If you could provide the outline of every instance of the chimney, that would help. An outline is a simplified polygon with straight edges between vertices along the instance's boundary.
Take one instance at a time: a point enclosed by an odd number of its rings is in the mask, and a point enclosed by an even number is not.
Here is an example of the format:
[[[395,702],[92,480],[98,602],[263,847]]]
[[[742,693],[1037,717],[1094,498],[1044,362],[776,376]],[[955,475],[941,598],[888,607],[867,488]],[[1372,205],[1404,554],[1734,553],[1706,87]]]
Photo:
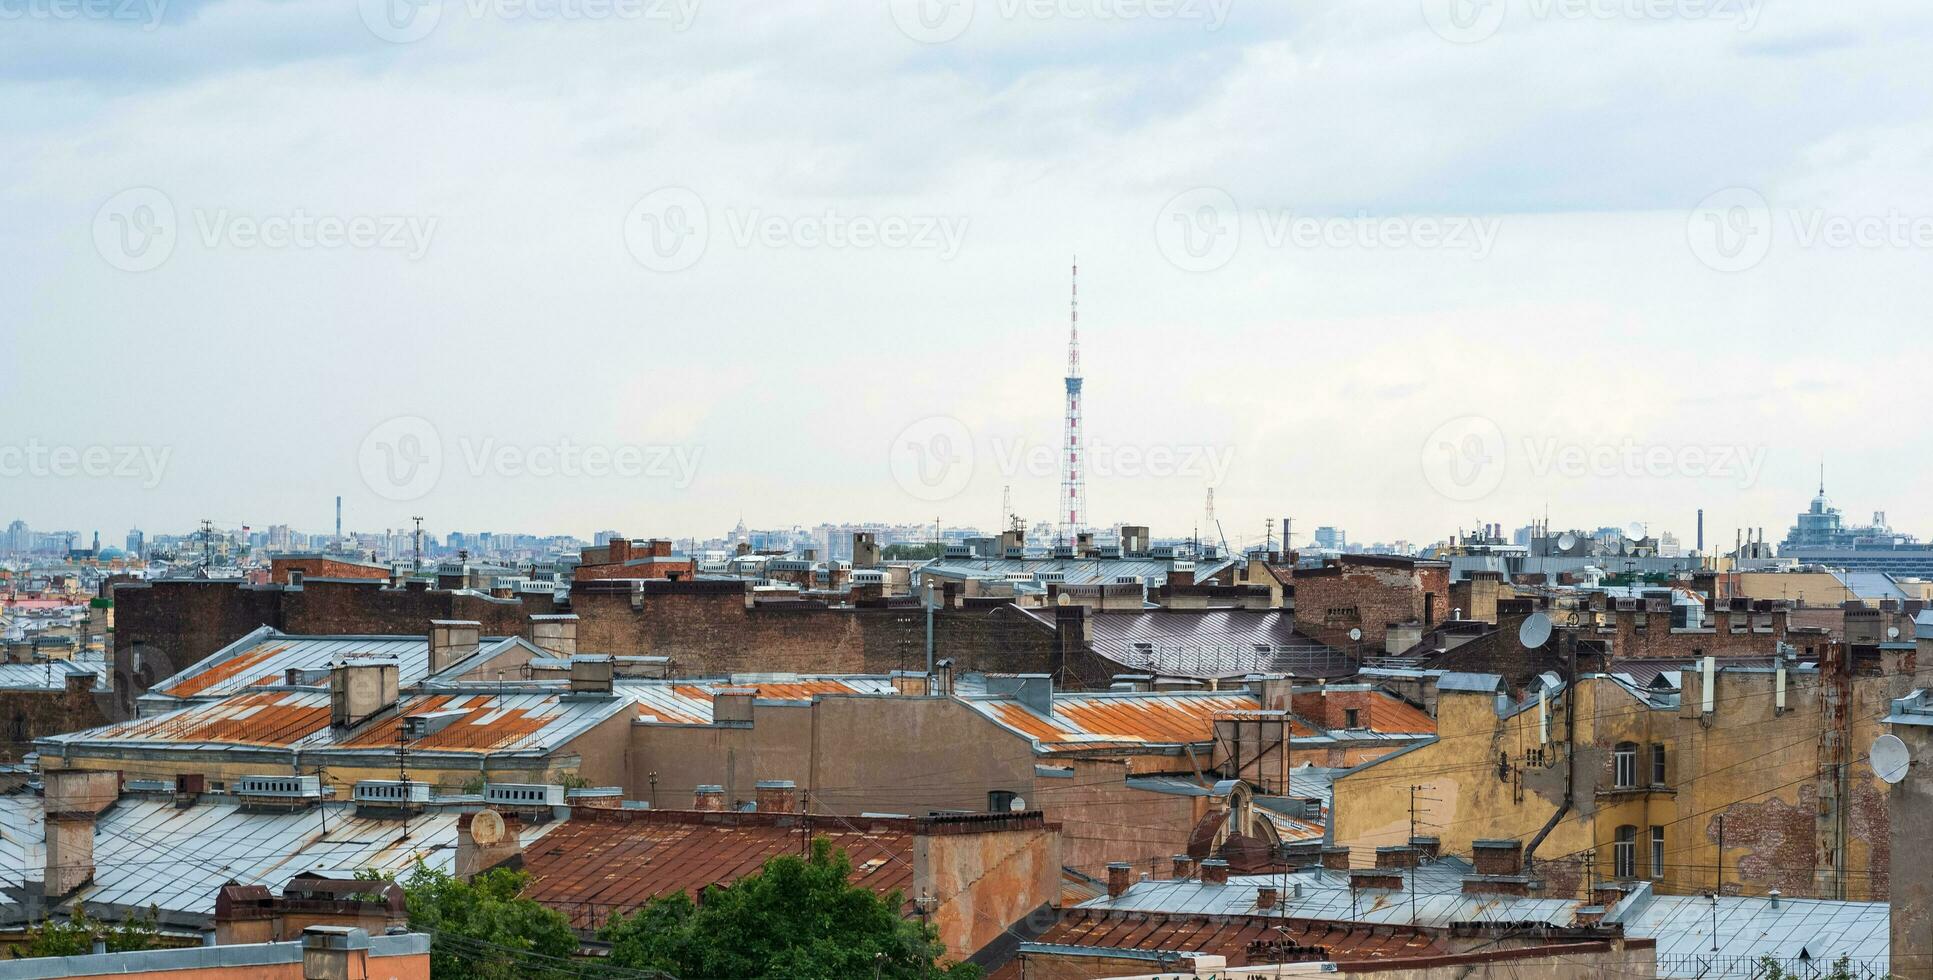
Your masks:
[[[1125,862],[1114,862],[1107,865],[1107,886],[1108,896],[1112,899],[1117,899],[1126,894],[1132,881],[1132,870],[1131,865]]]
[[[516,817],[503,815],[492,808],[458,816],[457,841],[454,872],[457,878],[467,881],[479,873],[501,865],[521,855],[520,825]]]
[[[575,694],[610,694],[613,689],[614,659],[607,655],[575,656],[571,658],[570,691]]]
[[[1201,881],[1205,884],[1219,885],[1228,883],[1229,864],[1225,859],[1210,858],[1202,861],[1200,865],[1201,875]]]
[[[1377,890],[1400,891],[1404,889],[1403,874],[1400,870],[1378,868],[1353,870],[1350,874],[1350,889],[1355,890]]]
[[[1440,839],[1433,836],[1413,836],[1410,842],[1410,848],[1416,855],[1418,862],[1434,861],[1440,857]]]
[[[529,616],[525,628],[525,640],[554,657],[567,658],[576,655],[578,617],[573,614],[542,614]]]
[[[1255,905],[1258,910],[1265,911],[1273,909],[1277,903],[1279,896],[1279,889],[1273,885],[1258,886]]]
[[[1350,848],[1346,846],[1324,846],[1321,851],[1321,865],[1325,870],[1346,871],[1351,868]]]
[[[712,784],[706,784],[695,787],[693,810],[704,812],[722,812],[726,810],[725,792],[722,785]]]
[[[1190,855],[1184,854],[1177,854],[1172,857],[1172,878],[1176,880],[1186,880],[1194,877],[1195,869],[1194,859]]]
[[[631,546],[628,539],[614,538],[607,543],[607,563],[620,564],[630,561],[631,556]]]
[[[429,628],[429,673],[437,673],[466,658],[475,655],[480,649],[481,625],[477,621],[431,620]]]
[[[650,556],[658,558],[667,558],[672,556],[672,542],[668,539],[651,539],[648,544]]]
[[[1520,876],[1523,872],[1523,846],[1521,842],[1513,840],[1480,839],[1472,842],[1473,869],[1478,875],[1499,876]]]
[[[398,698],[398,664],[394,661],[348,660],[333,665],[331,669],[331,726],[339,728],[351,728],[384,711],[394,708]]]
[[[1416,854],[1409,846],[1386,846],[1376,848],[1375,868],[1386,870],[1401,870],[1414,868],[1416,864]]]
[[[44,893],[50,899],[66,896],[93,879],[95,869],[94,858],[95,816],[118,798],[120,774],[116,771],[100,770],[57,769],[46,771],[43,798],[44,820]]]
[[[753,713],[756,696],[756,689],[721,689],[714,692],[713,701],[713,722],[717,724],[730,723],[749,724],[753,722]]]
[[[1732,631],[1732,622],[1731,611],[1729,607],[1715,608],[1712,612],[1714,631],[1721,636],[1728,636]]]
[[[303,960],[303,980],[353,980],[367,975],[370,938],[367,931],[356,927],[311,925],[302,931]]]
[[[756,810],[761,813],[793,813],[798,811],[798,793],[793,780],[760,780],[755,783]]]

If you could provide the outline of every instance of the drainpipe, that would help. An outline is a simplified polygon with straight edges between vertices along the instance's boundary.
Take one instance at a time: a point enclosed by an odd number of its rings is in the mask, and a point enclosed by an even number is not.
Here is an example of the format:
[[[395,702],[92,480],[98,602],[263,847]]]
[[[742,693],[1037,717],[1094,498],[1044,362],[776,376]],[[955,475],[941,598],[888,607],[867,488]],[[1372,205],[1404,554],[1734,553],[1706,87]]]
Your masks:
[[[1576,781],[1575,754],[1577,680],[1576,634],[1574,630],[1567,630],[1564,635],[1564,645],[1567,656],[1569,673],[1565,704],[1567,773],[1564,797],[1558,809],[1528,844],[1524,853],[1524,866],[1527,873],[1534,869],[1535,851],[1572,808],[1574,801],[1574,789]]]

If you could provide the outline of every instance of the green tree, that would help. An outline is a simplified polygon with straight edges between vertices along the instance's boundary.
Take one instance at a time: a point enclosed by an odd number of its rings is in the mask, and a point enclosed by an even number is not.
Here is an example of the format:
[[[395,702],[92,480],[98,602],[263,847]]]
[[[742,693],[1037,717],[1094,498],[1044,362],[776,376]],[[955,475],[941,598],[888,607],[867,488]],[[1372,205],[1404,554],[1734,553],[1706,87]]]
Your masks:
[[[145,914],[131,914],[117,926],[109,926],[86,916],[84,910],[76,909],[69,921],[63,923],[50,920],[28,930],[24,939],[14,950],[16,957],[31,957],[85,955],[91,953],[96,940],[104,941],[108,952],[118,952],[146,950],[159,946],[158,909],[151,905]]]
[[[529,875],[503,868],[486,871],[467,883],[419,862],[403,882],[411,929],[432,935],[431,969],[437,980],[550,980],[581,975],[581,971],[569,963],[579,944],[565,916],[522,895]],[[378,874],[366,873],[358,877],[381,878]]]
[[[901,895],[894,893],[883,898],[850,883],[851,861],[822,837],[812,841],[811,857],[780,856],[769,859],[760,871],[724,887],[710,887],[699,904],[681,892],[655,900],[632,915],[616,917],[599,931],[599,937],[612,944],[611,965],[628,970],[663,971],[682,977],[803,978],[814,980],[945,978],[949,980],[977,980],[981,973],[975,965],[939,965],[945,949],[930,926],[900,918]]]
[[[1787,970],[1782,962],[1769,955],[1760,958],[1761,976],[1766,980],[1856,980],[1849,956],[1842,956],[1833,962],[1829,970],[1824,972],[1816,972],[1808,971],[1798,972]]]

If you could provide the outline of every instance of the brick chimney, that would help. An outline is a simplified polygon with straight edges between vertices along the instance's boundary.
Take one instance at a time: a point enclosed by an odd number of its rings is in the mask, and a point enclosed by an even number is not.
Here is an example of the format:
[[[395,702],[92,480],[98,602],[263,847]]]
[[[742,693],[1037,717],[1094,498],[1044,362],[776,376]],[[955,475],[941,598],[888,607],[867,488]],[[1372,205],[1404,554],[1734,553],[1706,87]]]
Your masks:
[[[727,810],[724,786],[715,784],[705,784],[695,787],[693,810],[707,812],[722,812]]]
[[[758,780],[755,785],[756,810],[761,813],[793,813],[798,811],[798,793],[793,780]]]
[[[1195,866],[1194,859],[1188,854],[1177,854],[1172,857],[1172,877],[1177,880],[1185,880],[1193,878],[1195,873]]]
[[[1392,869],[1360,869],[1350,872],[1350,886],[1352,890],[1382,890],[1399,891],[1403,890],[1403,875],[1401,871]]]
[[[1107,865],[1107,889],[1109,897],[1117,899],[1126,894],[1132,882],[1132,866],[1125,862],[1114,862]]]
[[[614,538],[607,543],[607,561],[614,564],[628,562],[631,557],[631,545],[628,539]]]
[[[436,673],[480,651],[481,625],[478,621],[432,620],[429,625],[429,672]]]
[[[1386,870],[1402,870],[1414,868],[1416,864],[1416,853],[1408,846],[1386,846],[1376,848],[1375,868]]]
[[[1257,887],[1256,908],[1263,911],[1274,909],[1279,897],[1279,889],[1273,885],[1265,885]]]
[[[1523,846],[1520,841],[1510,840],[1480,839],[1472,842],[1473,869],[1478,875],[1499,876],[1520,876],[1523,872]]]
[[[1346,846],[1327,846],[1322,848],[1321,855],[1321,864],[1324,869],[1336,871],[1347,871],[1351,868],[1350,848]]]
[[[1433,836],[1417,836],[1411,838],[1410,847],[1416,854],[1419,862],[1434,861],[1440,857],[1440,839]]]
[[[1202,861],[1200,865],[1201,881],[1205,884],[1223,885],[1227,883],[1229,870],[1228,862],[1222,859],[1210,858]]]

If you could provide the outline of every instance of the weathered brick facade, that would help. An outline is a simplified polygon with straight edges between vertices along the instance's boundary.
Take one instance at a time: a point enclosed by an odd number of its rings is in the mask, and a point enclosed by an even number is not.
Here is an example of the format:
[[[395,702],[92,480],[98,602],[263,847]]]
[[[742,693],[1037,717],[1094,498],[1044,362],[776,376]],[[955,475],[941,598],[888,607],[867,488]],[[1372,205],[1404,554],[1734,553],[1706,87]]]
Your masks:
[[[1419,623],[1427,627],[1448,616],[1449,567],[1444,563],[1383,556],[1345,555],[1318,569],[1293,569],[1291,577],[1298,629],[1336,647],[1382,649],[1389,624]],[[1348,639],[1350,629],[1361,629],[1362,637],[1358,643]]]
[[[0,761],[17,762],[34,750],[33,741],[38,738],[106,724],[109,720],[104,710],[106,698],[91,690],[95,675],[70,675],[65,688],[57,690],[0,690],[0,723],[6,726],[4,740],[0,740]]]

